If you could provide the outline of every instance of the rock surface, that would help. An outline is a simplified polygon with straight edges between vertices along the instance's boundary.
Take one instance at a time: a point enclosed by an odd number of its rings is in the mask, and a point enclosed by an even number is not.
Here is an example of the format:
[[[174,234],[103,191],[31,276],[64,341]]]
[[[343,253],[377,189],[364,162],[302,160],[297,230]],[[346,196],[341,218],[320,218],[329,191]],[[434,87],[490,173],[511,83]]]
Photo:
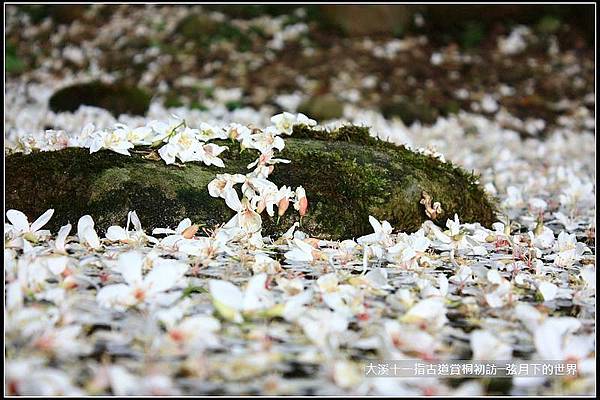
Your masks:
[[[276,185],[304,186],[309,200],[309,210],[302,222],[302,229],[311,235],[331,239],[346,239],[370,233],[369,215],[388,221],[398,230],[414,231],[428,218],[422,200],[424,191],[442,206],[442,211],[433,221],[442,225],[456,213],[464,222],[479,222],[488,226],[494,221],[495,207],[476,181],[476,177],[451,164],[370,138],[366,128],[348,126],[331,132],[296,127],[293,137],[286,139],[286,147],[280,156],[293,161],[289,164],[278,164],[270,178]],[[210,228],[226,221],[234,214],[222,200],[210,196],[206,187],[217,173],[247,173],[246,165],[256,158],[256,152],[248,150],[240,153],[238,145],[232,144],[224,157],[226,168],[208,167],[199,163],[186,163],[184,167],[146,159],[138,152],[129,157],[105,150],[92,154],[86,149],[72,148],[54,152],[40,152],[27,155],[13,154],[6,157],[6,208],[20,209],[32,220],[49,208],[55,208],[54,216],[47,227],[54,231],[66,223],[76,224],[80,216],[90,213],[101,233],[110,225],[125,225],[128,210],[136,210],[147,232],[156,227],[174,227],[185,216]],[[264,212],[262,216],[264,229],[263,234],[282,234],[300,217],[291,207],[278,224]]]

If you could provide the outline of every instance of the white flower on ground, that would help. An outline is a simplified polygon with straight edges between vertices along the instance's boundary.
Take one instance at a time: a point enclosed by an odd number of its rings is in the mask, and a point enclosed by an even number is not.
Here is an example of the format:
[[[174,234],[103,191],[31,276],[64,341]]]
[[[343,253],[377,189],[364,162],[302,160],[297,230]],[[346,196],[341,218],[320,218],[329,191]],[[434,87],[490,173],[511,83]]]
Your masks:
[[[101,246],[100,241],[96,232],[94,228],[94,221],[90,215],[85,215],[80,218],[78,222],[77,228],[77,232],[79,240],[82,245],[91,247],[93,249],[99,249]]]
[[[30,242],[35,242],[51,233],[47,230],[40,230],[51,218],[54,212],[54,209],[49,209],[39,217],[30,225],[27,217],[22,211],[11,209],[6,212],[6,216],[10,224],[5,224],[5,232],[8,231]]]
[[[311,262],[315,259],[314,254],[316,250],[313,246],[300,239],[294,239],[292,242],[292,246],[289,246],[289,251],[284,254],[287,261],[296,262]]]
[[[215,333],[219,331],[221,327],[220,321],[208,315],[195,315],[184,318],[179,322],[168,328],[167,332],[167,336],[169,340],[180,346],[184,346],[186,350],[200,350],[206,347],[214,347],[219,345],[219,338]]]
[[[107,229],[106,238],[107,239],[113,242],[118,242],[128,244],[136,244],[140,245],[149,241],[154,243],[158,241],[151,236],[146,235],[141,225],[141,223],[135,211],[130,211],[128,215],[126,227],[125,229],[119,226],[112,226]],[[133,224],[134,230],[130,231],[130,224]]]
[[[127,137],[127,133],[123,130],[115,130],[111,131],[107,130],[95,131],[90,144],[90,153],[94,153],[102,149],[107,149],[128,156],[130,155],[128,150],[134,147],[134,144],[129,141]]]
[[[398,236],[398,242],[393,246],[387,249],[387,257],[388,261],[400,264],[404,264],[409,267],[415,267],[419,258],[425,254],[430,245],[430,240],[426,237],[423,229],[420,229],[416,232],[409,235],[402,233]]]
[[[203,162],[208,166],[213,165],[223,168],[224,166],[224,161],[217,157],[224,151],[229,148],[225,146],[221,146],[211,143],[209,143],[202,146],[199,152],[199,159]]]
[[[233,188],[236,184],[240,183],[244,183],[247,178],[240,174],[217,174],[215,179],[212,180],[208,185],[209,194],[213,197],[219,197],[224,198],[226,193]]]
[[[125,137],[127,141],[128,141],[135,145],[148,145],[152,144],[154,137],[153,132],[151,128],[147,126],[143,126],[132,128],[124,124],[115,124],[115,130],[116,134],[120,137]]]
[[[546,249],[551,248],[555,240],[553,231],[549,228],[542,225],[538,225],[534,231],[535,232],[527,232],[533,245],[537,248],[542,249]]]
[[[588,356],[594,349],[594,336],[577,336],[573,334],[582,327],[581,322],[572,317],[549,317],[534,331],[534,342],[537,352],[541,359],[550,360],[579,360]]]
[[[284,112],[274,116],[270,119],[280,133],[285,133],[283,134],[291,135],[293,130],[293,126],[296,121],[296,116],[288,112]]]
[[[226,281],[211,279],[209,282],[209,291],[213,301],[213,305],[222,317],[233,322],[239,323],[243,322],[243,315],[251,315],[256,312],[270,308],[275,305],[271,292],[266,288],[267,274],[263,273],[251,277],[244,291],[231,283]]]
[[[247,143],[250,139],[251,131],[248,127],[240,124],[235,123],[231,123],[227,129],[227,134],[229,138],[239,141],[243,144]]]
[[[558,287],[552,283],[545,281],[541,281],[538,286],[538,290],[542,296],[545,302],[546,301],[550,301],[554,300],[558,292]]]
[[[199,128],[199,139],[203,141],[208,141],[216,139],[228,139],[228,133],[222,129],[206,123],[202,122]]]
[[[446,313],[446,309],[443,298],[437,297],[431,297],[421,301],[409,309],[407,313],[401,318],[401,321],[407,323],[416,324],[424,328],[434,330],[434,331],[442,327],[447,322]]]
[[[390,236],[393,230],[392,226],[390,225],[388,221],[379,222],[377,219],[372,216],[369,216],[369,221],[374,231],[374,233],[360,237],[356,240],[360,244],[380,244],[384,245],[390,241]]]
[[[266,273],[269,274],[274,274],[281,271],[281,266],[278,261],[271,258],[263,253],[257,253],[255,257],[254,261],[252,265],[252,270],[254,274]]]
[[[111,308],[122,311],[136,305],[149,304],[158,299],[159,295],[171,289],[181,281],[189,267],[187,264],[174,260],[159,259],[154,261],[152,270],[144,277],[142,273],[144,262],[142,254],[134,252],[120,254],[116,269],[122,276],[125,283],[106,286],[99,290],[97,294],[97,301],[102,307]]]
[[[167,144],[161,147],[158,152],[161,157],[167,164],[171,164],[175,162],[175,157],[179,158],[182,162],[195,161],[201,160],[202,144],[198,138],[199,130],[186,127],[182,131],[169,138]]]
[[[470,339],[471,349],[473,353],[472,360],[508,360],[512,359],[512,348],[509,344],[505,343],[496,337],[494,334],[487,330],[476,330],[471,332]]]
[[[322,350],[333,350],[337,349],[339,342],[339,335],[345,332],[348,326],[348,320],[343,316],[338,313],[323,309],[310,309],[309,311],[297,319],[296,322],[303,330],[308,339],[315,344]]]
[[[416,352],[423,356],[432,356],[436,350],[440,347],[433,336],[417,327],[407,324],[402,324],[396,320],[391,320],[387,319],[383,321],[383,337],[389,347],[401,350],[407,352]]]
[[[279,136],[279,131],[275,127],[271,126],[261,131],[254,133],[249,136],[249,141],[243,144],[245,147],[258,150],[262,154],[268,153],[274,149],[281,151],[285,146],[285,141]]]
[[[71,224],[67,224],[67,225],[61,227],[58,233],[54,243],[54,247],[57,253],[67,254],[66,247],[66,240],[72,228]]]
[[[257,232],[261,229],[262,221],[261,217],[253,208],[251,204],[245,196],[240,202],[237,192],[233,188],[225,193],[225,201],[229,208],[230,208],[238,213],[224,226],[227,228],[233,228],[238,227],[248,233],[253,233]]]
[[[172,114],[168,121],[164,121],[154,120],[147,125],[155,132],[155,136],[152,138],[153,142],[162,141],[167,141],[169,137],[174,135],[183,125],[184,127],[184,121],[180,118]]]
[[[433,232],[437,240],[436,247],[441,250],[456,250],[467,249],[473,246],[466,239],[467,235],[461,228],[460,222],[456,213],[453,220],[448,218],[446,225],[447,230],[442,232],[440,228],[433,224],[427,224]]]
[[[334,362],[333,367],[333,380],[335,384],[341,388],[345,389],[349,389],[358,386],[364,379],[364,377],[361,370],[361,366],[356,363],[348,361],[343,360],[339,360]]]
[[[568,268],[581,259],[584,253],[590,249],[582,243],[577,241],[575,234],[569,234],[563,231],[558,236],[554,249],[557,253],[554,259],[554,264],[561,267]]]

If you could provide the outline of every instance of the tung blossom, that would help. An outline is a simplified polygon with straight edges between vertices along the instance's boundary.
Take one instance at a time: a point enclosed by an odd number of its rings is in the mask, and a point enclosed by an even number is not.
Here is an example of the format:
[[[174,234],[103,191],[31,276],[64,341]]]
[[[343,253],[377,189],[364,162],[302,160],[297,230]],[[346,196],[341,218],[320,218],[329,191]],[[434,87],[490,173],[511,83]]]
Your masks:
[[[36,242],[43,237],[49,235],[50,231],[41,229],[51,218],[55,209],[49,209],[39,217],[32,223],[30,225],[26,215],[20,211],[11,209],[6,212],[6,216],[10,224],[5,224],[5,232],[22,238],[30,242]]]
[[[144,277],[142,271],[145,259],[139,252],[128,252],[119,256],[116,271],[120,273],[126,283],[108,285],[99,290],[97,294],[97,301],[102,307],[111,308],[121,311],[133,306],[152,303],[160,298],[160,295],[176,286],[182,279],[189,267],[187,264],[174,260],[159,259],[154,261],[152,270]]]

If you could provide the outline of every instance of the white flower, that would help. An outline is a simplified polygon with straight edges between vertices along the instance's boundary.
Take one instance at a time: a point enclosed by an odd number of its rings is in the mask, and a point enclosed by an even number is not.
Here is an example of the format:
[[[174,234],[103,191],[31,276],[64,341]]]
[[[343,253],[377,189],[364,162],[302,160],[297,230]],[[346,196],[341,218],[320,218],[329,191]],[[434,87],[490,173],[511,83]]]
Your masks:
[[[312,262],[314,259],[313,253],[315,252],[315,248],[301,239],[294,239],[292,242],[293,246],[289,246],[290,250],[284,254],[287,261],[296,262]]]
[[[209,194],[213,197],[219,197],[224,198],[226,193],[233,188],[235,184],[241,183],[245,182],[246,178],[240,174],[217,174],[215,179],[212,180],[208,185]]]
[[[461,230],[460,222],[456,213],[453,220],[448,218],[446,225],[447,230],[443,232],[437,226],[432,223],[428,225],[438,240],[435,244],[438,249],[443,250],[450,250],[454,249],[458,250],[465,249],[472,247],[467,240],[467,234]]]
[[[254,274],[259,274],[261,273],[274,274],[281,270],[281,266],[279,262],[273,259],[262,253],[255,254],[255,259],[252,265],[252,269]]]
[[[296,122],[296,116],[288,112],[284,112],[271,117],[271,121],[275,126],[279,132],[289,135],[291,135],[293,130],[294,123]]]
[[[541,281],[538,286],[538,290],[542,296],[545,302],[546,301],[551,301],[555,298],[558,291],[558,287],[555,285],[551,283],[546,281]]]
[[[536,349],[541,359],[554,360],[579,359],[587,356],[593,349],[593,337],[587,338],[583,341],[572,334],[581,327],[581,322],[575,318],[569,317],[549,317],[534,331],[534,341]]]
[[[94,132],[90,145],[90,153],[94,153],[102,149],[107,149],[125,155],[130,155],[128,150],[134,147],[133,143],[130,142],[127,137],[127,132],[121,129],[112,131],[104,130]]]
[[[225,199],[227,206],[238,213],[224,226],[227,228],[238,227],[248,233],[253,233],[258,232],[261,228],[262,220],[259,214],[254,210],[246,197],[245,197],[240,201],[236,191],[233,188],[225,193]]]
[[[224,163],[218,156],[224,151],[229,148],[210,143],[202,146],[198,152],[200,160],[208,166],[213,165],[223,168],[224,167]]]
[[[179,323],[175,324],[168,329],[168,338],[179,345],[184,344],[188,350],[197,350],[206,347],[216,347],[219,343],[219,338],[214,334],[220,330],[221,326],[220,322],[211,316],[207,315],[195,315],[182,319]]]
[[[148,241],[152,242],[156,242],[157,240],[151,236],[146,235],[142,228],[141,223],[135,211],[130,211],[128,214],[127,224],[125,229],[119,226],[112,226],[107,229],[106,236],[107,239],[113,242],[118,242],[130,244],[142,244]],[[130,224],[133,224],[134,230],[130,231]]]
[[[55,209],[49,209],[39,217],[30,225],[27,216],[20,211],[11,209],[6,212],[6,216],[10,223],[6,226],[12,232],[26,240],[32,242],[37,242],[42,237],[49,235],[49,231],[40,229],[51,219]]]
[[[554,264],[561,267],[568,268],[581,259],[584,253],[590,249],[584,244],[577,241],[575,234],[569,234],[563,231],[559,235],[554,248],[557,253],[554,259]]]
[[[257,133],[252,134],[249,138],[251,140],[246,144],[244,144],[245,147],[258,150],[261,154],[265,154],[269,152],[274,149],[281,151],[285,146],[284,140],[279,136],[279,131],[275,127],[271,126]]]
[[[364,380],[364,376],[361,372],[361,367],[357,363],[353,363],[348,361],[336,361],[333,365],[333,379],[336,385],[343,389],[347,389],[352,388],[357,386]]]
[[[426,237],[423,229],[419,229],[418,231],[410,235],[403,233],[400,234],[398,238],[398,242],[393,246],[387,249],[388,251],[387,259],[392,262],[396,263],[405,264],[409,266],[414,266],[419,258],[426,252],[430,245],[430,240]]]
[[[535,232],[529,232],[528,234],[534,246],[540,249],[546,249],[551,248],[555,240],[553,231],[549,228],[542,225],[540,229],[536,227]]]
[[[503,205],[509,208],[518,208],[523,206],[524,202],[522,193],[520,189],[514,186],[509,186],[507,189],[507,196],[504,200]]]
[[[235,123],[231,123],[227,129],[227,134],[229,138],[233,139],[245,144],[250,140],[251,130],[247,127],[243,125]]]
[[[99,249],[101,246],[100,241],[96,232],[94,228],[94,221],[90,215],[85,215],[80,218],[78,222],[77,228],[77,232],[80,243],[84,245],[88,246],[94,249]]]
[[[511,32],[509,36],[505,37],[498,37],[498,48],[501,53],[508,55],[512,55],[517,54],[521,52],[527,47],[527,43],[525,40],[525,38],[530,32],[529,28],[522,26],[516,26]]]
[[[562,205],[571,206],[576,206],[580,203],[586,205],[593,202],[595,198],[594,191],[594,186],[593,182],[584,182],[575,175],[570,175],[568,182],[568,186],[563,190],[563,193],[558,197]]]
[[[149,127],[143,126],[132,128],[124,124],[115,124],[115,133],[120,137],[125,137],[127,141],[131,142],[134,145],[148,145],[152,144],[154,137],[153,130]]]
[[[202,159],[201,153],[203,152],[202,145],[199,139],[199,130],[186,127],[184,129],[168,139],[168,143],[159,149],[159,155],[164,159],[167,164],[175,163],[175,157],[178,157],[182,162],[199,161]]]
[[[180,127],[184,126],[184,121],[178,117],[173,115],[168,121],[161,121],[155,120],[151,121],[148,125],[156,134],[154,138],[153,137],[153,142],[161,141],[165,141],[171,136],[175,134]]]
[[[332,349],[333,350],[337,348],[338,340],[340,334],[346,331],[348,324],[348,320],[343,316],[338,313],[323,309],[311,309],[296,320],[297,324],[302,327],[305,334],[311,341],[324,350]]]
[[[157,299],[159,295],[177,285],[189,268],[187,264],[174,260],[159,259],[154,261],[152,270],[146,276],[142,275],[144,260],[142,255],[136,251],[120,254],[116,269],[123,277],[125,283],[106,286],[99,290],[97,294],[97,301],[103,307],[116,309],[122,311],[134,305],[151,303]]]
[[[220,280],[211,279],[209,282],[209,291],[212,298],[214,307],[220,314],[224,318],[233,322],[239,323],[243,322],[243,317],[242,313],[249,315],[258,311],[267,309],[275,305],[271,292],[265,287],[268,274],[262,273],[251,277],[243,293],[237,286],[229,282]]]
[[[388,221],[379,222],[377,219],[372,216],[369,216],[369,221],[374,231],[374,233],[360,237],[356,240],[360,244],[384,244],[389,242],[391,234],[393,230],[392,226],[390,225]]]
[[[301,113],[298,113],[296,117],[296,120],[295,124],[301,124],[309,126],[313,126],[317,125],[317,122],[315,120],[311,119],[305,115]]]
[[[203,141],[208,141],[216,139],[228,139],[228,133],[224,130],[211,125],[204,122],[201,122],[199,129],[199,139]]]
[[[474,330],[470,336],[471,347],[473,354],[472,360],[508,360],[512,359],[512,350],[511,346],[498,339],[494,334],[486,330]]]
[[[182,235],[184,231],[192,225],[191,221],[189,218],[185,218],[179,223],[175,230],[167,228],[155,228],[152,232],[153,235],[161,234],[165,234]]]
[[[409,309],[407,313],[401,318],[402,322],[418,324],[436,330],[442,327],[447,322],[446,313],[446,309],[443,298],[437,297],[431,297],[421,301]]]

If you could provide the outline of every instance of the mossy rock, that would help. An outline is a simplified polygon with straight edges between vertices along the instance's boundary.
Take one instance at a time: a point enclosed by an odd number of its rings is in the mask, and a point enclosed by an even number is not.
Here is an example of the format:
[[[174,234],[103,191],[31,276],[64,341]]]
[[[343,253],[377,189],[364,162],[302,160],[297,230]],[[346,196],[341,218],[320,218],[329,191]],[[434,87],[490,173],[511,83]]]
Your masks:
[[[278,185],[304,186],[309,200],[309,210],[302,222],[302,229],[313,236],[331,239],[340,239],[356,237],[371,232],[368,215],[388,221],[398,230],[415,232],[428,217],[421,202],[423,190],[441,204],[443,212],[433,221],[442,225],[456,212],[464,222],[480,222],[488,227],[495,219],[495,209],[474,176],[453,165],[371,138],[367,128],[348,126],[331,132],[315,130],[303,126],[295,128],[295,134],[287,140],[282,157],[293,161],[289,164],[278,164],[270,178]],[[156,227],[174,227],[182,219],[186,217],[210,227],[226,221],[234,214],[221,199],[211,198],[206,187],[217,173],[244,173],[247,164],[256,158],[255,152],[247,150],[240,154],[238,145],[232,145],[224,158],[226,168],[208,167],[199,163],[186,163],[184,167],[168,166],[162,161],[151,161],[136,153],[129,157],[109,151],[102,151],[92,154],[86,149],[72,148],[54,152],[38,152],[27,155],[13,154],[6,157],[6,207],[22,210],[31,220],[50,208],[56,209],[48,227],[54,231],[66,223],[76,223],[80,216],[90,213],[101,233],[112,224],[124,225],[128,210],[136,210],[144,227],[149,231]],[[265,234],[281,234],[300,218],[291,207],[278,224],[264,212],[262,216]]]
[[[433,107],[423,103],[404,100],[400,101],[388,102],[381,107],[383,115],[387,118],[395,117],[399,117],[406,125],[410,125],[417,121],[426,124],[431,124],[435,122],[439,115],[438,111]]]
[[[94,106],[106,109],[116,116],[123,114],[140,115],[145,115],[150,105],[151,96],[143,90],[138,88],[120,84],[107,84],[97,81],[72,85],[61,89],[52,95],[49,101],[50,109],[55,112],[71,112],[75,111],[82,105]]]
[[[208,36],[214,35],[218,32],[220,23],[218,21],[211,19],[208,15],[196,14],[192,14],[185,17],[180,21],[175,29],[175,32],[190,40],[197,41],[204,41]]]
[[[343,115],[344,105],[332,94],[326,94],[324,95],[316,96],[309,99],[300,104],[298,111],[305,114],[322,121],[341,118]]]

